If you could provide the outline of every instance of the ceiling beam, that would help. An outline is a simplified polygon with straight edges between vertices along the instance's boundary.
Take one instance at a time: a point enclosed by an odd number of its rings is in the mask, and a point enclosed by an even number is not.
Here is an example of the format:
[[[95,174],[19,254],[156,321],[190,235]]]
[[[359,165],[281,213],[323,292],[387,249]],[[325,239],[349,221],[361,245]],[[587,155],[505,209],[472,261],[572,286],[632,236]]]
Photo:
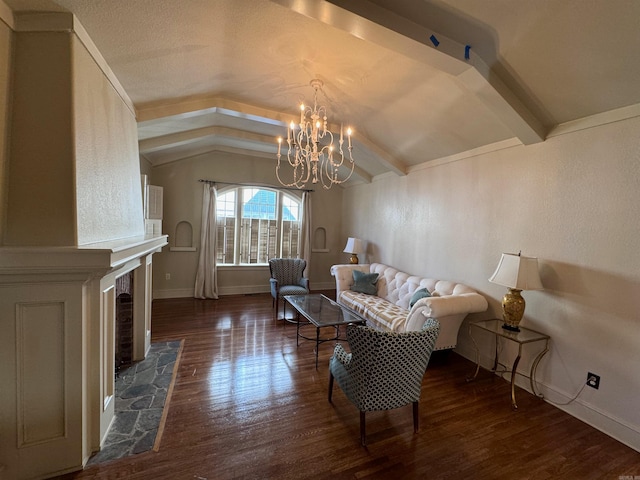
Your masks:
[[[140,127],[152,124],[157,120],[177,120],[214,113],[243,118],[269,124],[286,127],[293,118],[292,114],[282,112],[232,100],[217,96],[209,96],[166,104],[141,105],[137,110],[137,119]],[[205,128],[152,138],[143,138],[139,143],[139,149],[146,152],[152,149],[158,149],[174,143],[182,143],[196,140],[201,136],[227,134],[236,138],[246,138],[253,141],[266,143],[272,145],[275,153],[276,146],[275,137],[266,135],[252,134],[231,129],[223,130],[224,127],[205,127]],[[398,175],[405,175],[407,167],[404,163],[396,159],[377,144],[369,139],[359,134],[353,137],[354,142],[358,142],[378,156],[379,160]],[[339,133],[341,126],[337,124],[328,124],[329,130],[335,134]],[[218,130],[209,130],[214,128]]]
[[[524,145],[544,141],[546,134],[546,129],[524,104],[490,69],[480,56],[470,48],[437,32],[435,28],[418,24],[366,0],[307,0],[303,2],[298,0],[271,0],[299,13],[342,30],[356,37],[394,51],[414,60],[427,64],[456,78],[461,85],[474,94],[505,124]]]
[[[141,153],[148,153],[196,142],[206,137],[232,138],[252,142],[258,144],[272,145],[272,147],[265,148],[265,152],[273,152],[275,155],[276,147],[272,136],[259,134],[222,126],[211,126],[200,128],[144,139],[139,141],[139,149]]]

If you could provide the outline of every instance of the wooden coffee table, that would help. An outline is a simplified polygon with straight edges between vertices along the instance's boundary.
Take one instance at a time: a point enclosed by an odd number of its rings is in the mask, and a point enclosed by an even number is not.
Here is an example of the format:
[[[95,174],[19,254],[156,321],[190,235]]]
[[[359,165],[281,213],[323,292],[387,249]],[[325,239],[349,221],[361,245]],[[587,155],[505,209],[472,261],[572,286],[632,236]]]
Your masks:
[[[299,338],[310,340],[315,340],[316,344],[315,352],[316,360],[316,370],[318,365],[318,352],[320,344],[327,341],[344,340],[339,337],[339,328],[341,325],[354,324],[366,324],[366,320],[351,310],[338,304],[322,294],[310,294],[308,295],[290,295],[284,297],[286,301],[294,307],[298,314],[304,317],[308,322],[316,327],[316,335],[315,339],[304,336],[300,334],[300,318],[296,323],[297,345]],[[320,338],[320,329],[323,327],[334,327],[336,334],[330,338]]]

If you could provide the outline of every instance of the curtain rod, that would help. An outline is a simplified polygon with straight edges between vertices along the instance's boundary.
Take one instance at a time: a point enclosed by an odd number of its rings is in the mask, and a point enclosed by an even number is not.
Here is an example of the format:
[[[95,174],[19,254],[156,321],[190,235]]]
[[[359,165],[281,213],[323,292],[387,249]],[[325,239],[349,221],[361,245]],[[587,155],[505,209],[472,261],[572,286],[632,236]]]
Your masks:
[[[222,182],[213,180],[203,179],[199,179],[198,181],[203,183],[216,184],[230,185],[243,186],[253,186],[271,188],[285,190],[297,191],[308,192],[314,192],[314,190],[293,188],[263,184],[255,184],[232,182],[234,183],[226,182]]]

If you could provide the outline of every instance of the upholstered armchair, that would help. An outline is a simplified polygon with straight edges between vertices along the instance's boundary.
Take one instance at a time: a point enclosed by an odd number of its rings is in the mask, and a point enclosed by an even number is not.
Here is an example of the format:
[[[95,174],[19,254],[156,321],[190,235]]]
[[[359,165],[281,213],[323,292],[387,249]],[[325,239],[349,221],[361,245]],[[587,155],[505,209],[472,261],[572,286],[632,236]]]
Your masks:
[[[328,398],[331,403],[334,378],[347,397],[360,411],[360,433],[362,446],[366,445],[365,415],[367,411],[389,410],[413,403],[413,413],[414,433],[419,429],[419,403],[422,381],[425,372],[439,332],[440,325],[436,319],[427,319],[422,330],[403,333],[378,330],[364,326],[348,325],[347,330],[347,338],[351,353],[347,353],[341,344],[336,345],[329,367],[330,372]]]
[[[300,295],[309,294],[309,280],[302,275],[306,267],[306,262],[304,259],[284,258],[274,258],[269,260],[270,274],[270,284],[272,299],[272,306],[275,306],[275,318],[277,321],[280,299],[287,295]],[[284,312],[286,318],[286,302],[284,302]]]

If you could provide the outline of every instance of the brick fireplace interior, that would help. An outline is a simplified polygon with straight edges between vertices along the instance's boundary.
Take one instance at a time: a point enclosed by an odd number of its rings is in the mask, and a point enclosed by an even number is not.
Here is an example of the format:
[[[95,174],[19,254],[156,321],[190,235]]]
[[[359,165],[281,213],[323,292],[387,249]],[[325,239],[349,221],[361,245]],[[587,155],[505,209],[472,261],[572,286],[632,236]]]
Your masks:
[[[115,322],[116,326],[115,349],[115,371],[117,375],[121,368],[125,368],[131,365],[133,360],[133,298],[134,272],[130,271],[116,279],[116,306],[115,311],[116,317]]]

